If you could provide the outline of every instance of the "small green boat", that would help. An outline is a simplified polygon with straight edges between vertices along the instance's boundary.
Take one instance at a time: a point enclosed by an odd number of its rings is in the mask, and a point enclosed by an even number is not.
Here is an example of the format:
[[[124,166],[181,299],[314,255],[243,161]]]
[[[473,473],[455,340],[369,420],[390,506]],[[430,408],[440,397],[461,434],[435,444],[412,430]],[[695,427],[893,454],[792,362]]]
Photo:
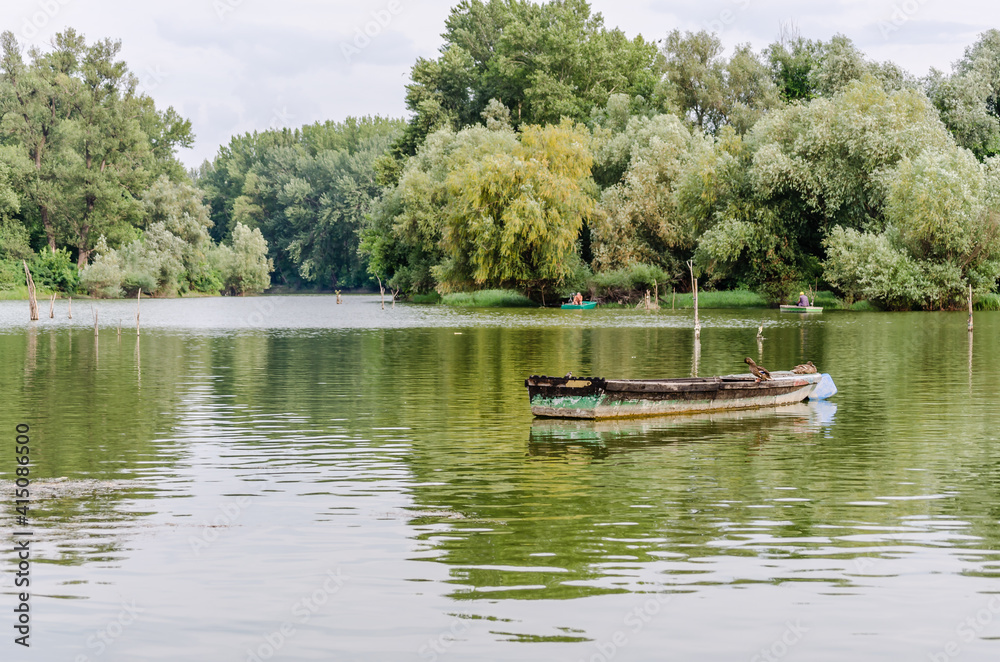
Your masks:
[[[823,313],[823,307],[815,306],[782,305],[781,305],[780,308],[780,312],[803,313]]]
[[[597,305],[597,301],[586,301],[581,304],[573,304],[565,303],[561,305],[561,309],[572,310],[587,310],[594,309]]]

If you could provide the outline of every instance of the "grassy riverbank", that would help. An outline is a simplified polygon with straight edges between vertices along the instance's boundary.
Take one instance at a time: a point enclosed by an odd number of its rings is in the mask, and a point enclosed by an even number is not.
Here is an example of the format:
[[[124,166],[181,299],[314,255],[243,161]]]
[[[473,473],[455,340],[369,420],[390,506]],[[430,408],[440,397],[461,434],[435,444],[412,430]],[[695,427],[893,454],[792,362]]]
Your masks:
[[[469,307],[532,307],[538,305],[516,291],[504,290],[482,290],[484,291],[456,293],[445,295],[439,299],[437,295],[414,297],[413,303],[435,303],[439,301],[445,305]],[[732,290],[730,291],[707,291],[699,292],[699,309],[760,309],[773,308],[759,294],[745,290]],[[815,292],[814,304],[829,309],[839,309],[860,311],[875,310],[867,301],[856,302],[848,308],[831,292]],[[660,301],[660,309],[693,309],[693,298],[691,293],[662,294]],[[632,309],[636,307],[636,303],[603,302],[601,307],[612,308]],[[983,308],[1000,310],[1000,298],[994,295],[996,308]]]
[[[434,293],[413,296],[409,302],[421,304],[441,304],[460,307],[499,308],[536,307],[536,303],[518,292],[509,290],[484,290],[475,292],[452,293],[442,296]],[[765,309],[770,307],[760,295],[746,290],[699,292],[699,309]],[[815,292],[814,305],[830,310],[873,311],[879,310],[866,301],[859,301],[847,306],[830,291]],[[668,294],[660,296],[660,309],[693,309],[693,299],[691,293],[678,293],[674,295]],[[973,308],[977,311],[1000,311],[1000,294],[989,293],[976,296]],[[19,300],[28,301],[27,287],[22,285],[0,290],[0,301]],[[286,291],[268,291],[265,295],[315,295],[317,292]],[[40,306],[51,297],[53,291],[37,288],[37,296]],[[204,298],[218,295],[195,292],[189,292],[182,295],[166,298]],[[606,302],[601,307],[611,308],[634,309],[636,304]],[[87,294],[73,294],[72,298],[82,300],[92,299]],[[67,293],[59,292],[57,298],[61,300],[68,298]],[[319,294],[335,296],[331,293],[323,292]]]
[[[730,291],[707,291],[699,292],[699,309],[728,308],[767,308],[772,307],[759,294],[744,290],[734,290]],[[866,301],[854,302],[852,306],[847,306],[831,292],[827,291],[814,292],[813,305],[822,307],[826,309],[863,311],[875,309]],[[693,308],[693,298],[691,293],[677,293],[675,299],[670,295],[661,296],[661,307],[674,307],[678,309],[688,309]]]
[[[499,307],[503,308],[518,307],[534,307],[538,305],[527,297],[517,292],[508,290],[480,290],[482,291],[445,294],[440,301],[446,305],[472,307]]]
[[[0,289],[0,301],[9,300],[22,300],[27,301],[29,298],[27,285],[19,285],[9,289]],[[52,292],[41,288],[36,288],[36,299],[40,302],[51,297]],[[60,293],[60,298],[65,298],[66,295]]]
[[[17,285],[11,290],[0,290],[0,301],[28,301],[28,285]],[[209,294],[205,292],[187,292],[170,297],[153,297],[143,292],[142,299],[200,299],[221,296],[217,294]],[[38,301],[39,306],[48,301],[53,294],[52,290],[48,290],[38,287],[35,291],[35,297]],[[56,300],[63,301],[69,298],[84,300],[95,299],[88,294],[79,293],[75,294],[67,294],[63,292],[59,292]],[[116,299],[103,299],[103,301],[120,301],[124,299],[134,299],[135,295],[128,297],[120,297]]]

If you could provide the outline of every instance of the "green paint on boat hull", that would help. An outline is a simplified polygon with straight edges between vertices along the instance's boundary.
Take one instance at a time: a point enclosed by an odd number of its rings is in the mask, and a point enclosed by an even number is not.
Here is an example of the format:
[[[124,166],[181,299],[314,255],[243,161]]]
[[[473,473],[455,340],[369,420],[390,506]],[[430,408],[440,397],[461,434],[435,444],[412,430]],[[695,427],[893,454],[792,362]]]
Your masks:
[[[531,401],[531,407],[545,407],[557,409],[595,409],[604,401],[604,395],[578,396],[563,396],[547,398],[543,396],[536,395]]]

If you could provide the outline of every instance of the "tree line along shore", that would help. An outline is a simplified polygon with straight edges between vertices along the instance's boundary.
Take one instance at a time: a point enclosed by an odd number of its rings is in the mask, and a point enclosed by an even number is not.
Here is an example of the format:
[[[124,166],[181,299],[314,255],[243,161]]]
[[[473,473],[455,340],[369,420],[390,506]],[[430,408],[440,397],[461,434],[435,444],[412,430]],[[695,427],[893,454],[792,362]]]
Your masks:
[[[664,28],[651,40],[612,28],[582,0],[559,0],[536,5],[522,0],[463,0],[447,17],[438,56],[416,60],[404,91],[408,118],[362,117],[237,135],[199,168],[185,171],[176,152],[194,142],[191,124],[172,108],[158,109],[119,56],[120,41],[90,41],[71,29],[57,35],[47,49],[24,49],[10,32],[3,33],[0,66],[0,299],[23,296],[25,262],[41,290],[102,297],[201,294],[388,289],[412,300],[456,299],[478,291],[510,291],[532,302],[552,302],[578,290],[602,300],[633,304],[650,292],[689,292],[693,273],[701,287],[739,305],[774,305],[807,289],[827,292],[835,306],[896,310],[961,308],[971,286],[980,308],[997,308],[1000,256],[1000,30],[985,31],[949,69],[917,77],[891,62],[873,62],[842,34],[823,42],[788,33],[759,52],[746,45],[725,53],[717,34]]]

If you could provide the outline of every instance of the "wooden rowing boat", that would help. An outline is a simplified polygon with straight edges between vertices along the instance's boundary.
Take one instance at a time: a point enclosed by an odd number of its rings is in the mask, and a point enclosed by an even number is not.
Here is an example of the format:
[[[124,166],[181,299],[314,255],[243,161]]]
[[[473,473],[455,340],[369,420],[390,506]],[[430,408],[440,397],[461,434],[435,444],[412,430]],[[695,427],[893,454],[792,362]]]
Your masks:
[[[541,417],[595,419],[638,417],[778,406],[799,402],[811,396],[824,379],[830,382],[822,391],[831,395],[836,391],[829,375],[813,374],[800,375],[785,371],[771,373],[772,379],[757,383],[752,375],[745,374],[703,378],[655,379],[641,380],[565,377],[532,376],[525,380],[533,415]]]
[[[561,309],[572,310],[585,310],[594,309],[597,305],[597,301],[586,301],[581,304],[572,304],[566,303],[561,305]]]
[[[780,312],[803,313],[823,313],[823,307],[817,306],[808,306],[786,305],[780,305]]]

